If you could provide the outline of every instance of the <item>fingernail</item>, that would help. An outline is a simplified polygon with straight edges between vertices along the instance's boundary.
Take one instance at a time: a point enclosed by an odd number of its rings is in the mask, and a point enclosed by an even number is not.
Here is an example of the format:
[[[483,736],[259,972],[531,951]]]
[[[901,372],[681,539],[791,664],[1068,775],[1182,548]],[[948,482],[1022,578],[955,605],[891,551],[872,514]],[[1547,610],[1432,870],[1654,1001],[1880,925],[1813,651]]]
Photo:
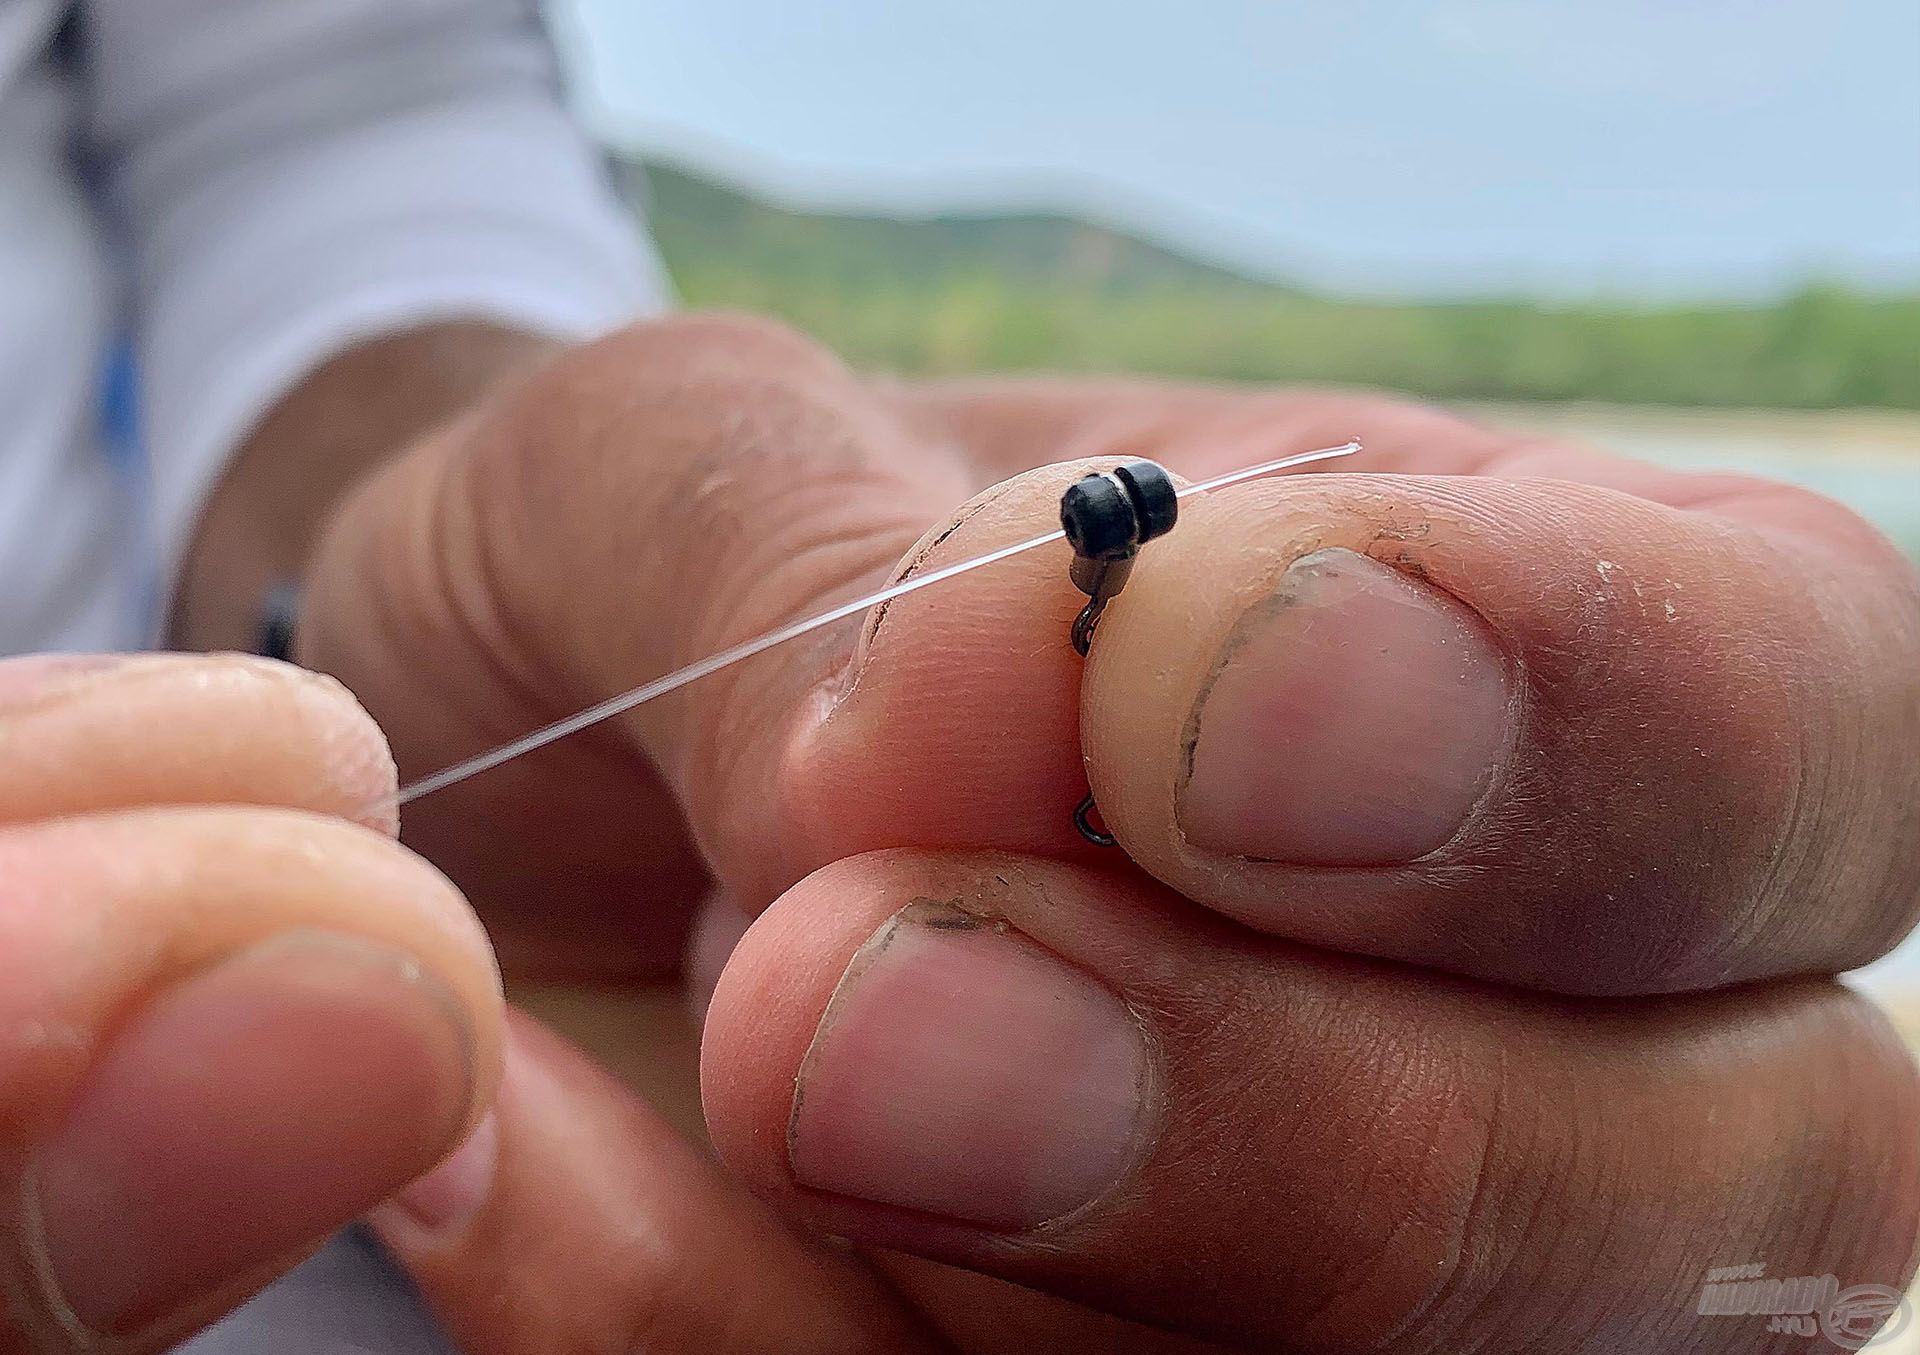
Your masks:
[[[417,1243],[428,1243],[458,1233],[477,1213],[491,1188],[499,1149],[497,1114],[490,1111],[461,1146],[443,1161],[373,1213],[373,1222],[383,1230],[399,1228]]]
[[[472,1093],[470,1035],[453,996],[405,955],[345,936],[298,932],[260,944],[182,982],[153,1000],[96,1060],[54,1134],[41,1147],[27,1173],[23,1221],[46,1308],[77,1341],[146,1332],[244,1282],[265,1282],[262,1271],[357,1216],[439,1158],[465,1116]]]
[[[1108,1192],[1140,1156],[1148,1130],[1147,1093],[1151,1065],[1143,1029],[1115,993],[1018,933],[942,904],[920,903],[901,911],[862,946],[837,987],[801,1068],[790,1123],[790,1161],[797,1181],[814,1188],[1004,1229],[1028,1228],[1072,1212]]]
[[[0,707],[50,695],[79,680],[120,666],[129,661],[127,656],[112,654],[38,654],[0,660]]]
[[[1209,852],[1305,865],[1354,866],[1406,863],[1449,842],[1479,801],[1506,751],[1511,702],[1508,670],[1484,624],[1456,599],[1354,551],[1330,549],[1294,561],[1272,593],[1241,616],[1197,709],[1189,777],[1178,809],[1188,843]]]

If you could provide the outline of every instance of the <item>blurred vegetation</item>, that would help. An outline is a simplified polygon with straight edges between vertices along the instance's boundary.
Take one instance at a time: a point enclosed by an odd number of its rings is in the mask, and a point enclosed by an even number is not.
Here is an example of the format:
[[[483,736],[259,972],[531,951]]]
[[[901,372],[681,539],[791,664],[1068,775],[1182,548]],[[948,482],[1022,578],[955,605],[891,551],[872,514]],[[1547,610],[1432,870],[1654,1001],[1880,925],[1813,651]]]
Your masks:
[[[1611,303],[1548,305],[1521,299],[1392,303],[1341,300],[1241,276],[1108,228],[1048,213],[907,218],[792,212],[677,167],[628,161],[617,166],[626,192],[646,206],[656,240],[686,304],[746,308],[783,317],[860,363],[914,374],[1029,369],[1132,371],[1228,380],[1278,380],[1373,385],[1446,399],[1585,400],[1703,406],[1920,408],[1920,293],[1885,297],[1814,284],[1775,304],[1646,306]]]

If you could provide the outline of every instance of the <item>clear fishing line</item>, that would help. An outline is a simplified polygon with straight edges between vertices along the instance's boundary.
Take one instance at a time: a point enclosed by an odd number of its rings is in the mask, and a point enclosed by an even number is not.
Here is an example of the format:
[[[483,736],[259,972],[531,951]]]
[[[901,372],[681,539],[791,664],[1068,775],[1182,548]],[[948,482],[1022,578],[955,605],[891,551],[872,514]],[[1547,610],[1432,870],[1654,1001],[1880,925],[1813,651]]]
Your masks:
[[[679,690],[727,668],[881,604],[920,591],[1066,538],[1065,530],[1054,530],[896,583],[804,619],[770,630],[510,741],[418,779],[373,806],[374,810],[404,805],[468,779]],[[1180,488],[1176,497],[1183,499],[1307,464],[1348,456],[1361,449],[1357,440],[1300,453],[1236,470]]]

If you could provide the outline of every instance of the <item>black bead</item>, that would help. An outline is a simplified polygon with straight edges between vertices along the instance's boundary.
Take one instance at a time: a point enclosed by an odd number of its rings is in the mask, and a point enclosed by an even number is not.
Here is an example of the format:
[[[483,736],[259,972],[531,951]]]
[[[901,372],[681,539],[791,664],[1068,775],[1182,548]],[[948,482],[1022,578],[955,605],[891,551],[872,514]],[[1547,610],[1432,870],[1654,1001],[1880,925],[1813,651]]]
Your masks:
[[[1140,526],[1137,541],[1142,544],[1167,534],[1176,524],[1179,505],[1177,491],[1171,475],[1165,468],[1150,460],[1137,460],[1117,467],[1113,475],[1125,484],[1133,501]]]
[[[1175,524],[1178,502],[1171,476],[1154,462],[1144,460],[1127,463],[1111,473],[1088,475],[1068,488],[1061,500],[1061,519],[1068,541],[1081,558],[1112,560],[1128,557],[1143,543],[1166,533]]]
[[[1139,524],[1137,511],[1127,490],[1110,474],[1094,474],[1077,481],[1066,490],[1061,499],[1061,522],[1069,542],[1078,556],[1093,559],[1115,559],[1130,554],[1137,545]]]

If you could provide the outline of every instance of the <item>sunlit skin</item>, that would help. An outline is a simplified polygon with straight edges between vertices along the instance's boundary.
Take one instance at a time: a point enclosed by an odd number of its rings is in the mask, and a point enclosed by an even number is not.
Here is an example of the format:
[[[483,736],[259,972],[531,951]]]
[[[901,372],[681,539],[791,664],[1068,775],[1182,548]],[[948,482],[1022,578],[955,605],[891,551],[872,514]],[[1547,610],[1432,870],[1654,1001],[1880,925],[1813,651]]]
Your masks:
[[[1901,1286],[1912,1273],[1920,1208],[1920,1096],[1909,1059],[1877,1013],[1829,978],[1895,944],[1920,903],[1920,847],[1905,827],[1920,784],[1920,582],[1892,548],[1835,504],[1756,479],[1680,475],[1367,397],[1066,383],[870,383],[795,336],[754,320],[692,316],[638,328],[557,360],[402,455],[336,516],[313,567],[304,657],[341,677],[386,730],[403,775],[418,775],[907,568],[934,568],[1046,528],[1068,481],[1119,456],[1154,456],[1190,479],[1357,435],[1370,472],[1280,479],[1189,501],[1077,657],[1064,553],[1035,552],[922,594],[408,808],[406,841],[442,866],[486,921],[508,974],[709,991],[700,1081],[715,1161],[555,1035],[501,1011],[458,895],[370,828],[336,823],[392,785],[365,719],[338,690],[301,685],[296,719],[217,658],[149,682],[139,707],[81,687],[57,736],[77,771],[42,808],[0,776],[20,956],[138,898],[146,956],[238,945],[236,916],[194,901],[258,895],[247,924],[376,933],[432,973],[475,1034],[471,1106],[359,1151],[340,1217],[394,1191],[479,1116],[505,1049],[499,1096],[472,1148],[375,1222],[468,1355],[611,1349],[823,1350],[1751,1351],[1755,1326],[1693,1311],[1707,1269],[1764,1260],[1771,1272]],[[57,1061],[0,1067],[14,1171],[99,1057],[90,1033]],[[184,1321],[213,1312],[284,1261],[268,1257],[184,1298]],[[130,962],[88,1012],[135,1011],[163,974]],[[1124,852],[1086,845],[1069,814],[1090,785]],[[127,808],[164,800],[297,806],[159,816]],[[74,843],[116,833],[111,881],[86,873]],[[12,747],[35,727],[0,685],[0,727]],[[145,744],[184,769],[169,779],[114,753]],[[298,873],[261,842],[307,841]],[[60,881],[56,911],[15,881]],[[308,1051],[314,1078],[354,1052]]]

